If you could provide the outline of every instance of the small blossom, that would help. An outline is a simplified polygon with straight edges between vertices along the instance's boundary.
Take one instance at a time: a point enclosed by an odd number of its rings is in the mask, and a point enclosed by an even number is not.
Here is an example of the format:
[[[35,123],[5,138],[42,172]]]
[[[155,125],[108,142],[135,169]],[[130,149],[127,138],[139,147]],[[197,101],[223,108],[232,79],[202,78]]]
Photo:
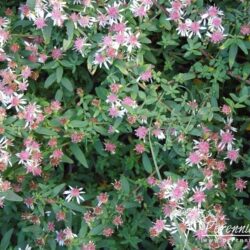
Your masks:
[[[243,179],[238,178],[235,183],[235,189],[240,191],[240,192],[244,191],[242,190],[245,189],[247,185],[247,181],[241,180]]]
[[[80,204],[80,201],[84,201],[84,198],[80,195],[85,193],[83,190],[82,192],[83,188],[74,188],[70,186],[69,185],[70,189],[70,190],[63,191],[65,192],[63,193],[67,195],[66,197],[66,201],[69,202],[74,198],[76,198],[78,204]]]
[[[140,139],[145,139],[146,136],[148,132],[148,129],[146,127],[142,126],[141,126],[135,130],[135,135]]]

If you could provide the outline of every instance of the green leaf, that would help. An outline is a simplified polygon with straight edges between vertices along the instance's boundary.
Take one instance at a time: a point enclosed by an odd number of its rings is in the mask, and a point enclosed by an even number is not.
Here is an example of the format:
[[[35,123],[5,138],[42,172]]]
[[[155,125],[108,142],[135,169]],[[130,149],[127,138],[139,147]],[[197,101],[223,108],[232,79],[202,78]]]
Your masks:
[[[57,83],[61,83],[60,82],[62,79],[63,73],[63,69],[60,65],[56,70],[56,77]]]
[[[90,235],[101,235],[103,230],[105,226],[103,225],[99,225],[93,228],[92,229],[90,232]]]
[[[73,21],[69,20],[65,23],[65,24],[67,32],[68,39],[71,40],[73,39],[74,33],[74,25]]]
[[[26,3],[31,10],[34,10],[35,9],[36,1],[37,0],[27,0]]]
[[[231,69],[234,64],[238,50],[238,46],[236,44],[232,44],[229,49],[229,66]]]
[[[70,209],[71,210],[72,210],[82,213],[85,211],[85,208],[79,205],[72,202],[69,202],[69,203],[65,201],[63,202],[63,206],[64,206]]]
[[[235,40],[230,38],[231,39],[227,39],[221,46],[220,49],[223,50],[227,48],[232,44],[235,43]]]
[[[60,89],[59,88],[56,92],[55,97],[56,100],[61,101],[63,96],[63,91]]]
[[[69,79],[65,77],[63,77],[61,81],[62,84],[68,91],[73,92],[74,88],[73,89],[73,85]]]
[[[70,122],[70,125],[75,128],[82,128],[86,126],[86,122],[85,122],[78,120],[74,120]]]
[[[250,168],[247,169],[238,171],[232,174],[232,176],[239,178],[242,177],[250,177]]]
[[[129,194],[130,190],[130,186],[128,181],[126,177],[123,175],[121,178],[121,182],[122,190],[123,190],[125,194]]]
[[[68,39],[66,40],[65,38],[63,41],[63,50],[66,51],[70,46],[72,42],[74,35],[74,25],[73,21],[69,20],[65,23],[65,24],[67,32]]]
[[[71,159],[66,155],[64,154],[62,157],[61,161],[66,163],[73,164],[74,163],[72,159]]]
[[[237,42],[237,44],[243,52],[247,55],[248,55],[248,51],[246,46],[245,45],[245,44],[242,40],[238,39]]]
[[[143,153],[142,158],[143,165],[145,170],[149,173],[152,173],[153,168],[149,158],[147,154],[145,153]]]
[[[5,192],[1,192],[0,195],[0,196],[4,196],[6,200],[10,201],[21,202],[23,201],[23,198],[15,193],[11,190],[9,190]]]
[[[46,27],[42,29],[42,32],[45,44],[49,44],[50,42],[52,32],[53,26],[52,22],[49,22]]]
[[[36,129],[35,132],[39,134],[51,136],[57,136],[58,134],[54,131],[50,129],[44,127],[40,127]]]
[[[107,89],[102,87],[96,87],[95,90],[98,97],[103,100],[106,100],[108,93]]]
[[[53,187],[52,193],[52,197],[54,197],[58,195],[65,186],[67,184],[63,183],[59,185],[54,188]]]
[[[0,248],[2,250],[6,250],[8,248],[12,234],[14,230],[15,229],[11,229],[5,233],[1,241]]]
[[[50,75],[49,76],[46,80],[44,86],[45,88],[49,88],[55,81],[57,77],[56,78],[56,73],[53,73]]]
[[[76,144],[71,143],[70,146],[70,148],[73,154],[76,158],[83,166],[87,168],[89,167],[86,159],[84,154],[78,145]]]
[[[126,75],[130,74],[129,73],[127,69],[128,68],[125,62],[123,61],[115,61],[114,66],[119,69],[122,74]]]

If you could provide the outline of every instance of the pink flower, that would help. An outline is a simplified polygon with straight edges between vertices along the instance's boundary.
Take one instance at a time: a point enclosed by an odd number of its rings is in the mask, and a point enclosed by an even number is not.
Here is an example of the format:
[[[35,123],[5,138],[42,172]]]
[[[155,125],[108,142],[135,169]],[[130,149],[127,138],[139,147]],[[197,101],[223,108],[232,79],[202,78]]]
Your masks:
[[[144,139],[146,136],[148,132],[148,129],[146,127],[142,126],[141,126],[135,130],[135,135],[140,139]]]
[[[50,232],[54,232],[55,228],[55,226],[54,222],[48,222],[48,231]]]
[[[221,173],[225,171],[226,167],[225,163],[223,161],[219,161],[217,162],[216,162],[215,166],[217,170]]]
[[[34,209],[34,199],[31,197],[27,197],[29,198],[25,198],[24,201],[25,205],[29,208],[32,209]]]
[[[57,149],[55,150],[54,150],[52,155],[51,158],[57,159],[61,159],[63,155],[63,153],[61,149]]]
[[[56,101],[52,101],[50,107],[51,105],[51,108],[52,110],[57,112],[58,111],[61,109],[61,103],[59,101],[55,100]]]
[[[237,150],[229,150],[227,153],[227,157],[226,158],[230,160],[230,164],[232,164],[232,162],[234,162],[238,159],[239,155],[239,154],[238,150],[239,152],[238,148]]]
[[[64,221],[65,219],[65,212],[61,211],[60,211],[56,213],[56,220],[59,221]]]
[[[119,191],[120,189],[121,191],[121,182],[116,180],[114,181],[116,182],[112,183],[112,184],[114,188],[115,189]]]
[[[151,80],[152,78],[152,73],[151,69],[147,70],[145,72],[141,73],[141,74],[138,80],[146,81],[146,82]]]
[[[244,24],[246,25],[242,25],[240,31],[241,34],[244,35],[250,35],[250,25],[248,24]]]
[[[29,160],[30,154],[28,151],[21,151],[21,152],[17,154],[17,157],[21,160],[17,163],[21,164],[25,164],[25,162]]]
[[[95,245],[93,241],[89,241],[88,243],[83,245],[81,249],[82,250],[96,250],[96,249]]]
[[[23,78],[27,79],[27,78],[31,76],[32,71],[31,71],[30,67],[26,66],[22,69],[22,70],[21,74]]]
[[[232,114],[231,113],[232,111],[230,107],[229,106],[224,104],[221,109],[221,112],[226,115]]]
[[[123,223],[123,221],[120,215],[116,216],[115,216],[112,222],[116,227],[117,225],[117,227],[122,225]]]
[[[47,25],[44,18],[40,17],[36,18],[36,20],[34,21],[34,25],[35,24],[37,29],[42,29],[47,26]]]
[[[182,179],[181,179],[177,181],[177,187],[178,187],[184,192],[185,192],[189,189],[188,184],[188,182],[186,180]]]
[[[205,202],[206,198],[206,197],[205,193],[201,190],[196,190],[194,193],[193,197],[192,197],[194,201],[195,202],[199,204],[199,205],[203,202]]]
[[[64,194],[68,195],[66,197],[66,201],[69,202],[74,198],[76,198],[78,204],[80,204],[80,201],[84,201],[84,198],[80,195],[85,193],[83,190],[82,192],[83,188],[74,188],[70,186],[69,185],[70,190],[68,190],[64,191],[63,195]]]
[[[178,186],[174,188],[171,193],[170,196],[173,200],[177,200],[177,201],[181,199],[182,199],[184,194],[183,189]]]
[[[157,181],[158,180],[154,178],[156,177],[151,176],[147,178],[147,183],[151,186],[152,186],[156,185]]]
[[[210,17],[214,17],[217,16],[220,12],[216,6],[212,6],[211,7],[210,6],[208,10],[208,14]]]
[[[195,232],[195,236],[196,236],[198,240],[200,240],[204,239],[207,235],[207,231],[204,229],[200,229]]]
[[[113,94],[117,94],[119,92],[120,86],[121,85],[117,84],[114,83],[110,85],[110,89]]]
[[[108,200],[109,197],[107,193],[100,193],[97,197],[98,202],[98,206],[103,205],[101,204],[105,204],[109,201]]]
[[[145,148],[144,144],[136,144],[135,148],[133,149],[135,150],[137,154],[143,154],[141,153],[145,152]]]
[[[221,42],[224,38],[223,32],[221,31],[215,31],[211,34],[208,34],[208,35],[210,38],[211,42],[215,44]]]
[[[71,135],[71,141],[74,143],[78,143],[82,141],[84,137],[84,134],[81,132],[73,132]]]
[[[109,116],[113,118],[119,117],[120,116],[120,112],[118,108],[115,106],[113,106],[109,108]]]
[[[122,104],[130,107],[135,107],[136,106],[136,102],[130,97],[126,96],[128,97],[126,97],[122,100]]]
[[[141,5],[142,6],[134,5],[132,7],[131,5],[131,10],[134,16],[137,17],[145,17],[147,15],[147,11],[146,7]]]
[[[208,142],[206,141],[195,141],[195,145],[196,144],[194,148],[198,150],[201,154],[205,154],[205,155],[209,153],[209,150],[210,146]]]
[[[119,17],[119,10],[117,6],[119,5],[113,5],[115,6],[111,6],[106,9],[107,10],[107,14],[109,18],[116,19]]]
[[[109,103],[114,103],[118,101],[118,98],[115,94],[111,93],[111,94],[107,96],[107,98],[106,102]]]
[[[191,166],[196,165],[199,167],[200,162],[201,164],[201,159],[200,155],[196,152],[192,152],[188,155],[190,156],[186,159],[187,164]]]
[[[162,232],[166,227],[165,223],[167,222],[164,220],[158,219],[154,224],[154,228],[157,232],[158,234]]]
[[[63,54],[62,55],[62,50],[59,48],[55,48],[52,50],[52,54],[51,55],[54,60],[56,60],[61,59]]]
[[[244,189],[245,189],[247,185],[247,181],[241,180],[243,179],[238,178],[235,183],[235,187],[237,191],[238,189],[241,193],[243,190]]]
[[[104,144],[105,146],[105,151],[112,153],[110,154],[115,154],[116,149],[116,145],[112,143],[108,142]]]
[[[89,45],[86,43],[86,39],[84,38],[82,38],[78,37],[74,42],[74,49],[79,52],[81,53],[86,45]]]
[[[63,230],[58,231],[60,232],[56,232],[57,236],[56,234],[56,241],[58,242],[59,246],[63,246],[64,245],[65,237],[64,239],[64,234]]]
[[[105,237],[109,237],[112,236],[112,235],[114,232],[115,231],[111,228],[106,228],[103,230],[103,234]]]
[[[233,134],[229,131],[224,132],[222,129],[220,133],[221,139],[221,141],[218,146],[220,149],[224,149],[225,146],[227,146],[227,149],[230,150],[232,149],[232,146],[234,142],[233,141],[235,140]]]

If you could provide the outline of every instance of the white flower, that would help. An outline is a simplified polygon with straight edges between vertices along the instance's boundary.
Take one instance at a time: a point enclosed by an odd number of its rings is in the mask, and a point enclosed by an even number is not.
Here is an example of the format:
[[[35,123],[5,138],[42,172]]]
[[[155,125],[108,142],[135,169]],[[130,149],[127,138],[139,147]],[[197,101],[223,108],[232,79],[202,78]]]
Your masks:
[[[65,199],[66,199],[67,202],[69,202],[73,199],[71,198],[76,198],[78,204],[80,204],[81,201],[84,201],[84,198],[80,195],[85,193],[83,190],[82,192],[83,188],[74,188],[70,186],[69,185],[70,190],[63,191],[65,192],[62,194],[66,194],[67,195]]]

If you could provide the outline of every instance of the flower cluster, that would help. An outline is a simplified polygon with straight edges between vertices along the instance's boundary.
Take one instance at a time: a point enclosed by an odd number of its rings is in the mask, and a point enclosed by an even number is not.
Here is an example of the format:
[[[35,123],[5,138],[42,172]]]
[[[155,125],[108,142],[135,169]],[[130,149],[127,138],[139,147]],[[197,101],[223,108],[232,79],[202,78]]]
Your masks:
[[[218,43],[223,40],[225,36],[224,32],[224,28],[222,25],[222,21],[223,11],[219,10],[216,6],[209,6],[204,13],[200,15],[199,19],[193,21],[188,15],[189,12],[186,9],[191,5],[191,1],[187,0],[177,1],[171,1],[171,7],[167,9],[169,15],[168,20],[171,20],[177,23],[178,27],[177,28],[177,33],[181,36],[190,38],[198,36],[196,37],[202,38],[201,33],[205,33],[208,38],[209,36],[211,43]]]
[[[210,235],[218,235],[214,240],[210,240],[209,243],[210,247],[217,245],[221,247],[226,247],[232,239],[229,235],[225,234],[224,230],[226,223],[226,218],[220,205],[215,205],[211,211],[207,211],[206,209],[202,208],[201,204],[206,202],[205,187],[201,185],[201,186],[190,189],[187,180],[181,179],[174,181],[171,178],[153,183],[159,187],[159,191],[157,194],[158,198],[164,202],[162,208],[164,219],[159,219],[155,221],[153,226],[150,229],[150,233],[151,237],[156,237],[164,231],[168,231],[173,237],[177,232],[179,235],[183,234],[185,239],[193,236],[202,241]]]

